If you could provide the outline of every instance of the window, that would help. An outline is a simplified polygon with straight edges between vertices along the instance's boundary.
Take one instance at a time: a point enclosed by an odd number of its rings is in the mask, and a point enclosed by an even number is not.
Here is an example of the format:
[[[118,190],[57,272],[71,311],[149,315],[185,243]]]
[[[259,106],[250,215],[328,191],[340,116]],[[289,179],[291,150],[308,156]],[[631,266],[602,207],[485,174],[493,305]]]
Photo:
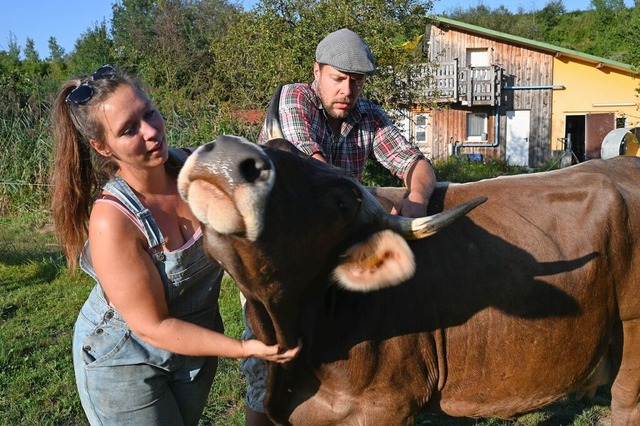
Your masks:
[[[405,139],[410,140],[410,112],[405,110],[390,110],[388,113],[389,117],[393,120],[397,128]]]
[[[421,113],[414,116],[414,142],[417,144],[425,144],[427,141],[427,129],[428,119],[426,114]]]
[[[467,131],[466,140],[473,142],[487,141],[487,135],[488,119],[486,113],[468,113],[467,116]]]
[[[467,49],[466,54],[467,67],[486,67],[490,66],[490,62],[489,53],[487,48],[474,48],[472,49]]]

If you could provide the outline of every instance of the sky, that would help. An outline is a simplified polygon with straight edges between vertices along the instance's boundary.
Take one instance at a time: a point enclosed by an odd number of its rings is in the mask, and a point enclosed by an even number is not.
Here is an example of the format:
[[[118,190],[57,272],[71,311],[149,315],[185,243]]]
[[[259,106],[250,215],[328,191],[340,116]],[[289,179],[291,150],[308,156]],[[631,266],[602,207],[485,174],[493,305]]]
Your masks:
[[[28,37],[33,39],[41,60],[49,56],[48,42],[50,37],[55,37],[57,42],[67,53],[73,51],[76,40],[84,33],[105,21],[109,26],[114,0],[0,0],[0,51],[6,51],[13,38],[23,51]],[[542,9],[549,0],[435,0],[433,13],[437,14],[451,11],[457,7],[465,8],[482,3],[488,7],[495,8],[505,4],[511,12],[517,12],[519,8],[529,11]],[[588,10],[591,4],[590,0],[564,0],[566,11]],[[229,0],[241,4],[248,10],[256,4],[258,0]],[[633,0],[625,0],[625,4],[629,7],[633,4]]]

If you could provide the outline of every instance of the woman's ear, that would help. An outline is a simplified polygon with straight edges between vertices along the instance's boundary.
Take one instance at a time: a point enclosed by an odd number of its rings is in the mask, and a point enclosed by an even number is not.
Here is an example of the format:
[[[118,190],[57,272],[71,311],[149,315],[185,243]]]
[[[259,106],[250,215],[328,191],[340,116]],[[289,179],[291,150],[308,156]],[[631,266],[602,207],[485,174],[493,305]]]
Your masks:
[[[112,155],[111,151],[102,143],[98,141],[95,139],[90,139],[89,143],[96,151],[99,154],[106,157],[111,157]]]

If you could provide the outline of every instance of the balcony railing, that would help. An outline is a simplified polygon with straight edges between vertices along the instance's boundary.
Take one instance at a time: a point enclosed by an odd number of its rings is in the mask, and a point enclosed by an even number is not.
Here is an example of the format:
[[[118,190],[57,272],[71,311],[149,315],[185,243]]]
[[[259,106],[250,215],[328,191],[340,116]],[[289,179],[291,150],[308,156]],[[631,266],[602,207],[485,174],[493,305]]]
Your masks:
[[[459,103],[470,106],[479,105],[500,105],[500,90],[502,78],[502,70],[499,66],[477,67],[469,67],[459,68],[457,59],[452,62],[441,62],[434,71],[435,87],[427,93],[430,98],[443,102]]]

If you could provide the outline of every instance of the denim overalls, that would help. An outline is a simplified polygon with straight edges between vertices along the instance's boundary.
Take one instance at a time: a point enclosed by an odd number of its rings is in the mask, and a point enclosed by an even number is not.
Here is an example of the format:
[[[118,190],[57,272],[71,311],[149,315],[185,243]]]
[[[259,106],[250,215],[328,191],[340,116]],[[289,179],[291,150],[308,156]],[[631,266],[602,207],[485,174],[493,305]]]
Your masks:
[[[91,256],[87,242],[80,257],[80,267],[96,280],[97,284],[82,307],[74,328],[73,355],[77,386],[82,404],[91,425],[193,425],[197,424],[206,403],[217,367],[217,357],[199,357],[179,355],[155,347],[143,341],[131,331],[118,312],[107,303],[92,266]],[[142,204],[124,181],[117,176],[106,184],[105,188],[136,216],[144,228],[149,245],[149,251],[162,279],[170,315],[217,331],[223,332],[222,322],[218,308],[218,299],[223,270],[219,265],[204,256],[202,236],[190,246],[179,251],[163,252],[160,246],[164,239],[149,210]],[[172,150],[173,157],[181,155]]]

